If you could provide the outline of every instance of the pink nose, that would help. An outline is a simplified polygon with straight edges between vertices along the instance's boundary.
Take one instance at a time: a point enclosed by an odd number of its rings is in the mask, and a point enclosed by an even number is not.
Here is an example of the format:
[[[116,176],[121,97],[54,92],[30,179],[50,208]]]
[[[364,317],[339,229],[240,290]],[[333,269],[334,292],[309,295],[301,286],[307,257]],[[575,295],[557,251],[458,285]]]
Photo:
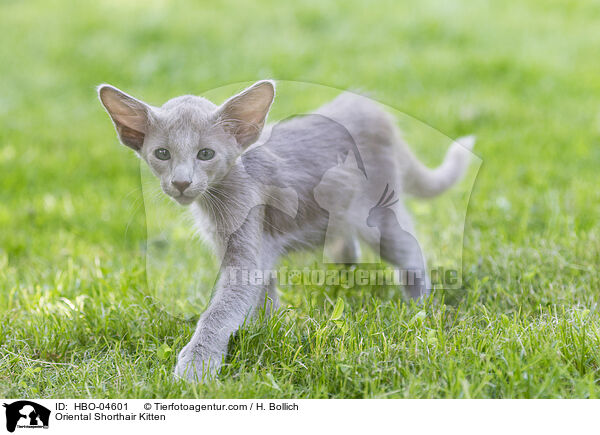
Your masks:
[[[191,182],[189,181],[179,181],[173,180],[172,183],[179,191],[181,193],[183,193],[191,184]]]

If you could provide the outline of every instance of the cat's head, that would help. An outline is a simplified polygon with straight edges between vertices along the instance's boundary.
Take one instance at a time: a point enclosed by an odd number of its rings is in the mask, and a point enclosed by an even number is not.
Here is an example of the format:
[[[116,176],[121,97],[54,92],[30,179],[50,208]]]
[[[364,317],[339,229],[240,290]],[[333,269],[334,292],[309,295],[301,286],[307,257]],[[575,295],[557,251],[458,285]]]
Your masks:
[[[210,186],[224,177],[240,154],[259,137],[275,95],[274,81],[260,81],[218,106],[203,98],[195,96],[182,96],[170,100],[160,107],[153,107],[107,84],[97,87],[100,101],[110,116],[121,142],[132,149],[145,161],[159,180],[163,191],[182,205],[190,204]]]

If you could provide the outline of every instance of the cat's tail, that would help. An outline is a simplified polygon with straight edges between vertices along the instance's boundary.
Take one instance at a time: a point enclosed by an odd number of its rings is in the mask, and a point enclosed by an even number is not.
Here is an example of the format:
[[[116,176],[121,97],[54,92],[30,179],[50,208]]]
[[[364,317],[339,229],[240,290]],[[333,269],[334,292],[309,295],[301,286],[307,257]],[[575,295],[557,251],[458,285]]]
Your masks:
[[[445,191],[460,179],[464,174],[469,164],[472,149],[475,143],[475,136],[472,135],[459,138],[452,145],[447,152],[442,164],[435,169],[431,169],[422,164],[418,159],[411,154],[412,160],[406,167],[404,174],[404,191],[409,194],[419,197],[433,197]]]

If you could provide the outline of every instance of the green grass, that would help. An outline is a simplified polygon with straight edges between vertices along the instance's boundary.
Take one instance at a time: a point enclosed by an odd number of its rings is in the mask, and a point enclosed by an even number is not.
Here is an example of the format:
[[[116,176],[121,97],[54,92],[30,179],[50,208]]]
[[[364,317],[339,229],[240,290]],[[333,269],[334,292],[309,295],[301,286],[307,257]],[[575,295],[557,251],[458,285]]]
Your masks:
[[[243,8],[233,2],[199,4],[191,1],[19,2],[1,2],[0,99],[0,397],[490,397],[598,397],[600,393],[600,321],[598,313],[600,246],[600,196],[597,173],[600,162],[600,26],[600,3],[591,1],[459,2],[390,2],[363,7],[359,1],[279,3],[264,1]],[[433,301],[422,308],[402,301],[395,289],[283,288],[283,302],[290,307],[271,319],[246,325],[231,342],[227,363],[218,380],[196,386],[173,381],[171,374],[177,353],[190,336],[199,313],[182,304],[169,311],[153,286],[176,295],[182,280],[189,286],[197,270],[175,271],[146,264],[146,254],[155,241],[146,230],[138,161],[120,145],[94,94],[94,86],[106,81],[156,104],[181,93],[202,93],[228,84],[267,77],[369,91],[375,98],[405,114],[409,137],[425,139],[414,147],[430,165],[439,161],[444,144],[435,144],[429,126],[451,138],[472,132],[478,135],[477,153],[483,160],[468,207],[463,254],[464,290],[437,292]],[[441,228],[429,238],[443,240],[453,221],[441,207],[414,204],[422,230]],[[274,116],[315,107],[324,94],[307,92],[284,93],[282,86]],[[336,322],[331,317],[337,300],[344,300],[344,312]],[[235,86],[213,92],[221,97]],[[165,281],[148,279],[156,271]]]

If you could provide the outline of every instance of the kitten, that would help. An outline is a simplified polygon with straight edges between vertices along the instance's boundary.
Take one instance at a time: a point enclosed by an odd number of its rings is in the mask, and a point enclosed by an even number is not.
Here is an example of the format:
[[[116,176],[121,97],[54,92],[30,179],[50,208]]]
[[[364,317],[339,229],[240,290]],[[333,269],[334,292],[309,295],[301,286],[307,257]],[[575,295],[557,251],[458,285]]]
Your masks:
[[[405,270],[421,271],[420,279],[406,286],[409,295],[417,300],[429,293],[425,262],[417,242],[410,217],[396,193],[429,198],[444,191],[460,178],[468,165],[469,150],[475,142],[472,137],[461,138],[451,146],[441,166],[432,170],[420,163],[403,142],[391,117],[370,99],[346,92],[312,114],[289,119],[272,126],[264,126],[275,95],[274,81],[260,81],[218,106],[199,96],[183,96],[172,99],[160,107],[153,107],[109,85],[101,85],[98,90],[100,100],[113,122],[121,142],[135,151],[148,165],[160,182],[163,191],[181,205],[190,206],[199,229],[209,237],[222,264],[210,304],[201,317],[191,341],[180,352],[175,374],[192,382],[217,373],[226,353],[229,339],[247,317],[268,300],[270,310],[279,304],[273,278],[260,283],[239,283],[240,270],[273,270],[280,256],[290,251],[318,246],[333,237],[341,248],[338,262],[358,261],[357,237],[373,247],[383,259]],[[335,216],[337,230],[332,230],[329,215]]]

